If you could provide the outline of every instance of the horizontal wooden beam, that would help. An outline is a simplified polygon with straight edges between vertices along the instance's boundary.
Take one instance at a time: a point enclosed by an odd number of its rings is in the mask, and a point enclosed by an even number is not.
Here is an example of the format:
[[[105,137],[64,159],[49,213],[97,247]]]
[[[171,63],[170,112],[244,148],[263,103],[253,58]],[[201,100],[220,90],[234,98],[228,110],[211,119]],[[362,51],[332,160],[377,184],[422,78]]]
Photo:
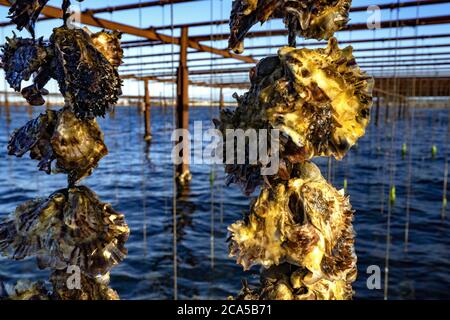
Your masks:
[[[158,33],[152,30],[145,30],[136,27],[99,18],[97,18],[92,15],[85,13],[80,13],[80,22],[87,25],[98,27],[111,30],[116,30],[124,33],[141,37],[151,40],[156,40],[170,44],[179,45],[180,43],[180,38],[176,37],[172,37],[164,34]],[[230,58],[231,58],[251,63],[257,62],[253,57],[238,55],[225,50],[219,49],[204,45],[192,40],[188,40],[188,47],[199,51],[211,53]],[[58,18],[62,18],[62,10],[52,6],[45,6],[42,11],[42,14],[47,17]],[[7,6],[11,6],[8,0],[0,0],[0,5]]]
[[[203,1],[201,0],[155,0],[153,1],[149,1],[138,3],[127,4],[123,5],[111,6],[93,9],[87,9],[83,11],[92,14],[103,13],[107,12],[109,13],[127,10],[139,9],[158,6],[162,6],[182,3]]]

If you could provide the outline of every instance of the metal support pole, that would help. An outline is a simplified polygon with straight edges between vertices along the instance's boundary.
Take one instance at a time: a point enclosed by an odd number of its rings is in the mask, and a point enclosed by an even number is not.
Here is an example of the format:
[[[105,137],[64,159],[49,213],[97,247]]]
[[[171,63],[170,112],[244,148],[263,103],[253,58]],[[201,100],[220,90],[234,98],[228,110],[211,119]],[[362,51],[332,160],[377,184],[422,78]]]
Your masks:
[[[189,128],[189,96],[188,92],[189,78],[189,73],[187,65],[187,53],[189,37],[188,36],[188,28],[184,26],[181,30],[180,47],[180,54],[179,65],[177,71],[177,128],[188,130]],[[187,137],[185,137],[186,139],[181,138],[183,145],[182,157],[184,162],[177,167],[177,176],[178,182],[182,185],[191,180],[191,175],[189,171],[189,141],[186,141]]]
[[[151,124],[150,103],[150,97],[148,79],[144,80],[145,91],[144,104],[145,131],[144,140],[146,141],[150,141],[152,137],[151,134]]]

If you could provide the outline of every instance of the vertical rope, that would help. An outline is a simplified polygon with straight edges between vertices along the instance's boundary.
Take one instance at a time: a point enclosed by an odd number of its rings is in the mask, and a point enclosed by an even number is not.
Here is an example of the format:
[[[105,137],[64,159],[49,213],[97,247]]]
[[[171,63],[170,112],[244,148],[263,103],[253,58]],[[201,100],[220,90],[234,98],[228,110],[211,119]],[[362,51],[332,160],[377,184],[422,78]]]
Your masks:
[[[388,203],[387,224],[386,246],[385,267],[384,292],[384,299],[388,301],[389,285],[389,266],[390,258],[391,236],[391,221],[392,211],[394,200],[392,197],[392,193],[396,194],[395,193],[395,188],[394,179],[396,170],[395,169],[396,164],[395,162],[396,158],[395,145],[396,123],[396,113],[392,111],[391,137],[390,158],[390,174],[389,179],[390,191],[390,198]],[[393,98],[394,102],[394,106],[399,103],[398,96],[398,87],[397,68],[394,68],[394,94],[395,94]],[[399,26],[399,17],[400,9],[398,7],[396,11],[397,18],[395,36],[396,34],[395,47],[398,48]],[[396,66],[398,50],[396,49],[394,51],[394,63]],[[401,1],[397,0],[398,6]]]
[[[413,180],[412,163],[413,146],[413,142],[412,138],[414,130],[415,106],[408,104],[407,106],[409,111],[410,117],[408,124],[408,135],[407,133],[408,141],[407,145],[408,147],[408,163],[406,187],[406,207],[405,212],[406,216],[405,221],[404,248],[404,251],[407,252],[408,250],[410,220],[411,187],[412,181]],[[416,88],[417,74],[413,71],[414,75],[412,81],[412,97],[416,97]],[[416,25],[418,25],[419,18],[420,8],[419,4],[417,4],[416,11]],[[414,35],[418,37],[418,28],[416,26]],[[414,46],[417,47],[417,38],[416,38],[414,42]],[[413,55],[417,53],[416,47],[413,51]]]
[[[177,251],[177,192],[176,171],[176,167],[177,166],[173,165],[173,200],[172,204],[173,208],[172,216],[173,232],[173,290],[174,290],[173,294],[174,300],[178,300],[178,274]],[[172,0],[170,6],[170,15],[171,33],[171,37],[174,38],[174,8]],[[172,42],[171,47],[171,57],[172,71],[174,68],[174,45]],[[175,106],[173,106],[173,113],[172,120],[174,130],[176,127],[176,113]],[[175,100],[175,84],[173,81],[172,86],[172,99]]]

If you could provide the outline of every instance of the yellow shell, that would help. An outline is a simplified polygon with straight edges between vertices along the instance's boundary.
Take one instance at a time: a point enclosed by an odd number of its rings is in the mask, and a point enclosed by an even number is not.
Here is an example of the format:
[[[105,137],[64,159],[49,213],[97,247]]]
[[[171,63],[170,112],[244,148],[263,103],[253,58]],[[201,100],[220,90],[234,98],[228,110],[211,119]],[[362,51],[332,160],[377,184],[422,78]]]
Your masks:
[[[79,186],[72,188],[59,190],[46,199],[37,199],[28,201],[17,207],[14,213],[0,220],[0,251],[14,259],[19,260],[32,256],[37,257],[39,268],[49,268],[59,270],[65,270],[69,265],[78,266],[84,274],[94,276],[107,273],[114,266],[121,262],[126,255],[127,251],[124,246],[129,234],[129,229],[122,214],[115,211],[109,204],[101,202],[93,191],[86,187]]]
[[[71,111],[65,110],[60,113],[56,127],[51,140],[51,144],[56,161],[56,167],[61,171],[69,174],[69,180],[72,184],[81,179],[90,175],[95,167],[97,167],[98,163],[108,152],[107,148],[103,140],[103,135],[95,119],[88,119],[80,120]]]
[[[351,285],[356,275],[356,257],[354,253],[352,221],[353,213],[348,198],[334,188],[322,177],[318,168],[308,161],[297,166],[298,177],[277,185],[272,189],[264,188],[252,207],[247,219],[235,223],[228,228],[231,234],[230,255],[237,256],[237,261],[246,270],[255,264],[261,264],[265,269],[287,263],[306,272],[299,278],[292,277],[288,280],[282,278],[284,285],[271,288],[276,291],[275,297],[281,296],[286,297],[286,285],[307,291],[297,295],[304,299],[308,297],[323,298],[331,297],[343,299],[351,296]],[[269,297],[275,294],[271,291]]]
[[[268,120],[274,128],[280,129],[283,133],[287,134],[302,151],[302,161],[318,156],[333,156],[340,160],[364,133],[369,122],[370,110],[372,103],[371,93],[373,84],[373,80],[360,70],[354,60],[351,46],[340,51],[335,38],[331,38],[326,49],[297,49],[286,47],[280,49],[278,55],[282,65],[286,68],[286,76],[271,85],[264,88],[259,95],[259,100],[266,112]]]

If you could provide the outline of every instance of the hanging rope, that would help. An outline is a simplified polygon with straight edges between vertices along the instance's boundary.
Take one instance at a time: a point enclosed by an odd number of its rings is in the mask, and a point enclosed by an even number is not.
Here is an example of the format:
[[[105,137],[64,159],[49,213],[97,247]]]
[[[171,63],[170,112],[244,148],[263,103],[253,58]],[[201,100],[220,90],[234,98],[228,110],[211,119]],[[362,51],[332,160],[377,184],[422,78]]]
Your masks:
[[[173,234],[173,290],[174,290],[173,294],[174,300],[178,300],[178,273],[177,250],[177,190],[176,171],[176,167],[177,166],[173,165],[173,200],[172,204],[173,208],[172,216]],[[172,0],[170,6],[170,13],[171,37],[174,37],[174,8]],[[174,58],[174,45],[172,42],[171,47],[171,59],[172,70],[174,70],[175,63]],[[172,118],[173,128],[176,128],[176,109],[174,105],[173,109]],[[175,99],[175,84],[176,83],[172,82],[172,96],[173,102]]]

